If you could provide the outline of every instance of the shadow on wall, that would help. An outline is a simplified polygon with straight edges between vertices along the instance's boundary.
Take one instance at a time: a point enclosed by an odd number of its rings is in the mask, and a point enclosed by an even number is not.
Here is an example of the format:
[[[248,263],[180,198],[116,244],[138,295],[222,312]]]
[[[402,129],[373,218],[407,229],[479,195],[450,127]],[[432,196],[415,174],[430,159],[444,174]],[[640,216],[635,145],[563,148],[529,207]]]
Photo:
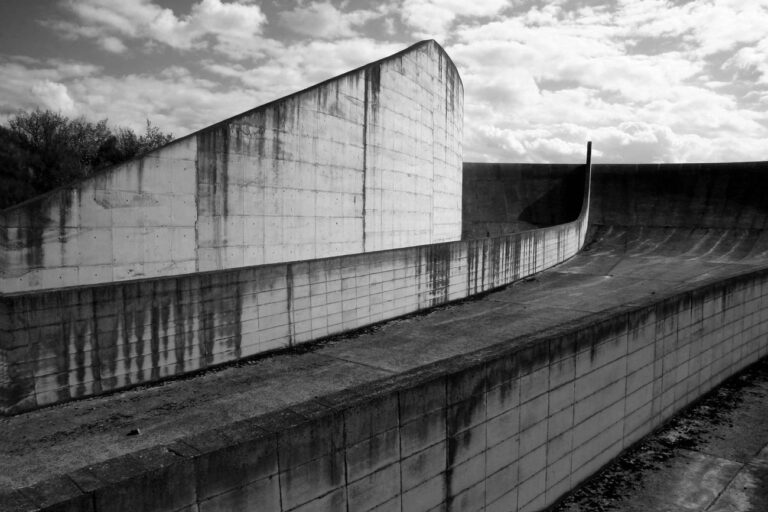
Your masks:
[[[585,168],[583,164],[516,164],[494,163],[465,163],[463,164],[462,227],[462,239],[470,239],[501,236],[517,232],[571,222],[579,216],[584,192]]]

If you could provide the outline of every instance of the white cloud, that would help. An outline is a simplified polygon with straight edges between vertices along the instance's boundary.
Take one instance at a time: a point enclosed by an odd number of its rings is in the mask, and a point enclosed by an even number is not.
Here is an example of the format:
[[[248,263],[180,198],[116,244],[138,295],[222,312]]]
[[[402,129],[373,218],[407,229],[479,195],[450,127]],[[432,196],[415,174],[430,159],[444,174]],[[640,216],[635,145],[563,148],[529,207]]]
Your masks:
[[[32,83],[31,93],[44,108],[63,113],[70,116],[76,112],[75,103],[69,94],[67,87],[60,83],[49,80],[43,80]]]
[[[290,11],[286,11],[279,14],[280,23],[295,32],[302,35],[325,39],[329,39],[345,37],[354,37],[359,35],[356,28],[370,20],[382,16],[383,12],[370,10],[357,10],[349,12],[343,12],[326,0],[325,2],[313,2],[306,6],[299,6]]]
[[[127,48],[123,42],[119,39],[115,37],[108,36],[100,39],[99,41],[102,47],[106,50],[113,53],[121,53],[126,52]]]
[[[77,23],[65,21],[51,21],[47,23],[66,36],[72,38],[94,38],[108,51],[119,53],[125,51],[125,40],[135,40],[153,44],[159,44],[182,50],[210,48],[234,58],[241,58],[258,49],[254,41],[259,39],[266,19],[259,6],[248,2],[224,2],[220,0],[202,0],[192,5],[190,14],[178,16],[170,9],[161,7],[149,0],[138,0],[130,2],[117,2],[110,0],[68,0],[65,5],[77,19]]]
[[[612,11],[603,6],[567,10],[564,4],[528,8],[515,16],[480,24],[461,26],[455,31],[455,43],[447,48],[465,79],[465,158],[479,160],[571,161],[582,153],[586,139],[595,140],[596,155],[605,161],[676,161],[707,158],[738,160],[768,158],[763,140],[768,136],[768,119],[765,113],[766,88],[756,91],[750,79],[728,80],[723,71],[729,69],[756,74],[760,84],[768,74],[768,37],[757,38],[756,25],[768,26],[766,3],[748,2],[690,2],[677,6],[654,0],[646,2],[626,2]],[[744,45],[722,64],[722,53]],[[735,34],[733,25],[745,27],[743,33]],[[742,100],[740,90],[751,91]]]
[[[753,70],[759,74],[757,79],[758,83],[768,85],[768,35],[755,45],[742,47],[731,57],[725,62],[724,66],[735,68],[742,70]]]
[[[657,0],[582,3],[570,1],[528,2],[500,0],[398,0],[399,6],[341,0],[303,0],[289,3],[256,4],[250,1],[196,0],[188,13],[174,12],[150,1],[68,0],[71,19],[48,23],[68,38],[92,40],[118,59],[148,45],[178,49],[177,62],[152,76],[136,74],[118,77],[77,62],[32,61],[19,58],[0,60],[0,108],[4,113],[31,105],[73,106],[86,115],[142,126],[145,116],[180,135],[401,50],[414,35],[448,41],[446,49],[457,65],[465,86],[465,157],[469,160],[531,161],[581,161],[586,140],[593,138],[598,161],[768,160],[768,60],[768,5],[765,0]],[[271,39],[287,27],[306,38]],[[281,27],[268,27],[265,13]]]
[[[38,107],[47,108],[67,114],[73,113],[77,104],[66,84],[73,78],[90,76],[98,72],[100,68],[86,63],[55,60],[40,61],[26,57],[0,57],[0,76],[4,76],[0,83],[0,120],[4,120],[17,111]]]
[[[100,73],[99,69],[83,63],[10,59],[0,62],[0,73],[5,78],[0,84],[0,120],[4,121],[19,109],[48,108],[72,116],[83,115],[92,120],[108,118],[111,123],[143,131],[147,117],[162,129],[181,136],[258,105],[268,98],[259,98],[258,92],[238,88],[222,90],[221,84],[193,77],[186,68],[174,67],[154,76],[131,74],[123,76],[111,76]]]
[[[768,6],[764,0],[743,0],[693,1],[675,5],[663,0],[652,0],[640,2],[632,0],[624,0],[619,3],[619,9],[615,17],[620,18],[627,34],[637,37],[654,37],[667,36],[682,37],[699,56],[706,56],[733,49],[742,44],[756,42],[765,38],[768,24]]]
[[[206,69],[218,75],[236,79],[250,88],[267,93],[271,99],[286,95],[368,63],[385,57],[402,49],[400,44],[386,43],[364,38],[351,38],[334,42],[318,40],[306,41],[270,52],[268,57],[256,66],[234,65],[223,63],[205,62]]]
[[[415,28],[417,37],[426,38],[434,38],[441,40],[445,39],[448,30],[454,21],[460,16],[469,17],[488,17],[495,16],[511,3],[507,0],[404,0],[402,7],[401,15],[405,22]]]
[[[223,62],[207,61],[202,64],[212,75],[214,79],[202,79],[185,66],[171,66],[151,75],[140,74],[108,75],[99,68],[78,62],[42,61],[31,59],[0,59],[0,74],[5,78],[0,83],[0,120],[4,120],[19,108],[28,109],[37,106],[59,110],[68,115],[84,115],[91,119],[109,118],[110,122],[143,130],[147,118],[162,129],[181,136],[367,63],[384,57],[402,49],[400,44],[383,43],[361,38],[354,38],[335,43],[324,41],[310,41],[297,45],[272,51],[262,64],[254,67]]]

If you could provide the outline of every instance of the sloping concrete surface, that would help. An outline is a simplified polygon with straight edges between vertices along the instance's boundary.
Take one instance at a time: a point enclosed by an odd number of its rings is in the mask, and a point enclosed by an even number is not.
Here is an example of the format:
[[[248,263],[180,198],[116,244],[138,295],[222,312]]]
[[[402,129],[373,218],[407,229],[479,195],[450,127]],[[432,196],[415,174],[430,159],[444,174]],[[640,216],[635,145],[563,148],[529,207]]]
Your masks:
[[[598,230],[588,250],[559,267],[477,299],[437,309],[428,314],[392,321],[350,338],[342,338],[318,345],[303,353],[286,353],[163,384],[61,405],[0,420],[0,489],[19,488],[97,462],[223,426],[231,422],[287,408],[314,398],[381,379],[500,343],[522,343],[532,336],[574,321],[589,321],[590,317],[608,309],[654,300],[701,283],[722,279],[759,267],[754,259],[728,259],[718,255],[718,260],[671,258],[667,249],[648,249],[645,239]],[[702,254],[713,253],[712,247],[701,247]],[[129,435],[133,429],[140,429],[140,435]]]

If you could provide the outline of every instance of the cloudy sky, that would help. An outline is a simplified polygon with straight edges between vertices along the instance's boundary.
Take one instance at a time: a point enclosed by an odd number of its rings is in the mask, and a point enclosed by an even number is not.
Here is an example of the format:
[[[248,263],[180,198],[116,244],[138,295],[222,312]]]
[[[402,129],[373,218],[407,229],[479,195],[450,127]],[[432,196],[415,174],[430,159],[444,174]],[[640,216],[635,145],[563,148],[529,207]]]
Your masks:
[[[768,0],[552,0],[393,0],[389,1],[353,0],[1,0],[0,5],[0,123],[19,109],[43,107],[142,130],[146,119],[177,137],[395,52],[422,39],[435,38],[455,61],[465,85],[465,161],[573,162],[582,160],[587,140],[593,140],[596,162],[659,162],[768,160]]]

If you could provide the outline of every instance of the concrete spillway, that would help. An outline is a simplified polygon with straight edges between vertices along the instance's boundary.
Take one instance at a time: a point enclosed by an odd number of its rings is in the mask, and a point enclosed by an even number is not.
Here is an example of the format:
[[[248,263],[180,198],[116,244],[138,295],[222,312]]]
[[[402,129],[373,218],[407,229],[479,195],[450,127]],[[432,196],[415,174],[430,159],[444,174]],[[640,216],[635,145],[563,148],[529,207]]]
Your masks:
[[[372,331],[188,379],[36,411],[3,420],[4,435],[0,443],[3,504],[13,511],[66,503],[73,510],[541,510],[572,489],[616,455],[718,383],[768,352],[768,276],[764,227],[768,205],[758,195],[768,177],[768,163],[593,167],[589,235],[583,250],[565,263],[473,300],[385,324]],[[516,199],[537,204],[579,170],[575,165],[546,186]],[[519,203],[505,211],[532,211]],[[490,245],[494,238],[471,243]],[[126,435],[138,428],[142,435]]]

